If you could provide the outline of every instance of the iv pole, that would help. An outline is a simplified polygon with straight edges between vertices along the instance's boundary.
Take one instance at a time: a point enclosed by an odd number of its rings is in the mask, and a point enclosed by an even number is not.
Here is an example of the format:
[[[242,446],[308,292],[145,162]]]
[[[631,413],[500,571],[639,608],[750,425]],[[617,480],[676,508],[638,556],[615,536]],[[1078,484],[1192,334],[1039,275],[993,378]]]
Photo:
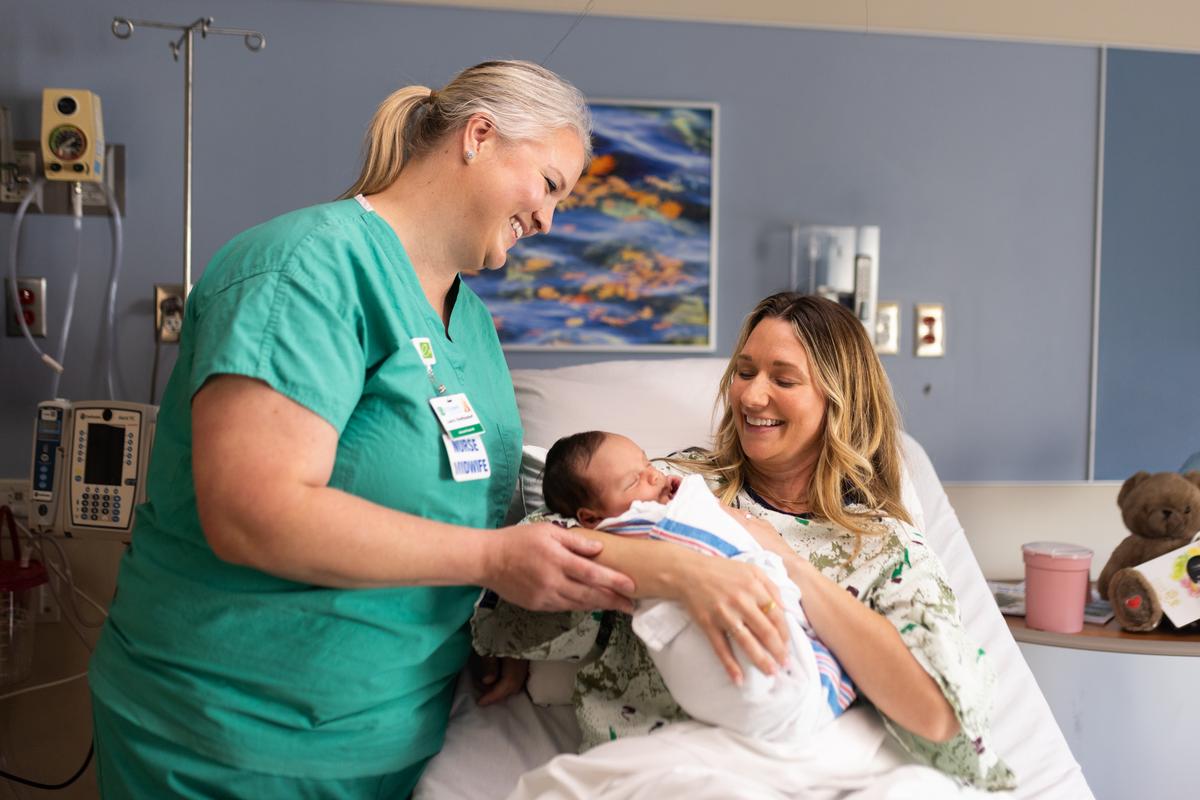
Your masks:
[[[118,39],[130,39],[136,26],[182,31],[181,37],[170,44],[173,59],[178,62],[180,50],[184,52],[185,70],[184,138],[184,194],[183,295],[185,302],[192,285],[191,274],[192,203],[192,145],[193,49],[194,35],[198,30],[204,39],[210,34],[243,36],[245,46],[252,52],[259,52],[266,45],[264,33],[246,29],[212,27],[213,17],[202,17],[189,24],[184,25],[115,17],[110,28]]]

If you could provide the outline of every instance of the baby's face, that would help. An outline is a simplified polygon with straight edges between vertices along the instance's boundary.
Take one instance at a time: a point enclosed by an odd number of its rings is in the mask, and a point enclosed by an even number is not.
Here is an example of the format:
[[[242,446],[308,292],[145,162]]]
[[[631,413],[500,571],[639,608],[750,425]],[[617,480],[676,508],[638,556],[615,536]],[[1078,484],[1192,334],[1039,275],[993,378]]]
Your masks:
[[[617,516],[626,511],[634,500],[668,502],[674,495],[680,482],[680,478],[665,476],[649,462],[643,450],[627,437],[609,433],[592,456],[583,476],[593,490],[593,507],[589,509],[600,519]]]

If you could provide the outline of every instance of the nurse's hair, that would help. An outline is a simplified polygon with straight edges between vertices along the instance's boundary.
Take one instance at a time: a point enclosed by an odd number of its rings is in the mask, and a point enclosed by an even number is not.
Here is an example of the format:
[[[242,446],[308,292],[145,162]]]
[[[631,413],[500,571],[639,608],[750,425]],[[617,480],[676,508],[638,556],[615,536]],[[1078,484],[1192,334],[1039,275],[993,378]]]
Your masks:
[[[880,532],[872,522],[880,513],[908,522],[912,522],[901,501],[901,463],[899,418],[889,381],[862,323],[845,306],[818,296],[783,291],[763,299],[744,321],[732,358],[722,377],[719,402],[724,401],[723,415],[714,438],[714,447],[701,470],[719,479],[718,495],[728,504],[748,482],[753,486],[754,468],[743,452],[728,397],[739,366],[736,360],[754,329],[766,318],[787,321],[798,342],[807,354],[815,386],[826,398],[826,410],[817,463],[806,497],[780,498],[793,501],[806,500],[812,513],[858,535]]]
[[[381,103],[370,123],[366,137],[364,161],[359,179],[341,197],[378,193],[396,180],[405,164],[432,151],[445,136],[463,127],[473,115],[482,114],[492,121],[500,138],[510,141],[538,140],[558,129],[569,128],[577,132],[585,148],[585,164],[592,157],[592,119],[586,100],[578,89],[548,69],[526,61],[487,61],[462,71],[439,91],[416,85],[399,89]]]

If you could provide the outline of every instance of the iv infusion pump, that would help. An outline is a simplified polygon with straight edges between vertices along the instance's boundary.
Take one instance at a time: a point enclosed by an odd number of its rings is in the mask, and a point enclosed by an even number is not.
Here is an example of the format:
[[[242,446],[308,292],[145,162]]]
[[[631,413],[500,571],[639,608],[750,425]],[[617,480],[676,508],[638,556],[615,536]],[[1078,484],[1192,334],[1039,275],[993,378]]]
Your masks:
[[[145,476],[156,427],[157,407],[136,403],[113,401],[70,401],[59,399],[40,402],[34,431],[30,521],[35,529],[67,534],[104,532],[127,533],[131,531],[135,507],[145,498]]]

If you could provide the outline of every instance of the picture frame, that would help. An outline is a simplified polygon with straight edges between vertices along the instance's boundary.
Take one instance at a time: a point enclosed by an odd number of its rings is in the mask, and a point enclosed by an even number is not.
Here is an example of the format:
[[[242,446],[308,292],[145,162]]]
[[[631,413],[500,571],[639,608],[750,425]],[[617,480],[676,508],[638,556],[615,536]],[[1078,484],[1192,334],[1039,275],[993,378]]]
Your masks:
[[[504,269],[468,274],[465,279],[490,309],[505,351],[714,352],[716,343],[717,211],[719,109],[717,103],[599,99],[590,102],[595,126],[593,159],[570,196],[559,204],[550,233],[520,240],[510,251]]]

